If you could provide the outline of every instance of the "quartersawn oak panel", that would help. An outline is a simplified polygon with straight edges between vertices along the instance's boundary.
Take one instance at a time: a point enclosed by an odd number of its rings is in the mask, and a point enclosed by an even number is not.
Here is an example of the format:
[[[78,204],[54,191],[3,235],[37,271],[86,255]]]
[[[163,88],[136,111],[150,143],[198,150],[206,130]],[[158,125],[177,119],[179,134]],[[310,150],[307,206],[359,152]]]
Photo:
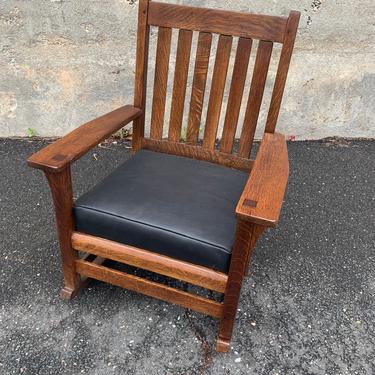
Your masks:
[[[206,86],[210,54],[211,50],[212,36],[210,33],[200,33],[199,35],[196,56],[192,89],[188,122],[186,140],[187,144],[197,144],[199,133],[204,99]]]
[[[193,32],[189,30],[179,30],[179,36],[176,57],[175,71],[173,91],[170,116],[168,139],[171,141],[178,142],[181,140],[181,133],[186,91],[189,67]]]
[[[270,42],[260,41],[259,43],[250,90],[244,121],[241,134],[238,155],[245,158],[249,157],[252,147],[262,101],[267,77],[269,65],[272,53],[273,44]]]
[[[154,83],[154,90],[152,110],[151,127],[150,132],[151,138],[157,139],[161,139],[163,135],[163,130],[165,111],[168,76],[169,65],[171,45],[172,29],[169,28],[159,27],[158,37],[156,59]]]
[[[227,106],[222,137],[220,145],[220,150],[225,153],[232,153],[233,145],[237,127],[241,105],[245,84],[252,44],[252,39],[239,38],[234,65],[230,90]]]
[[[210,95],[208,106],[203,143],[203,147],[214,150],[218,126],[220,117],[228,69],[232,45],[232,37],[224,35],[220,35],[216,53],[216,57],[212,80]]]

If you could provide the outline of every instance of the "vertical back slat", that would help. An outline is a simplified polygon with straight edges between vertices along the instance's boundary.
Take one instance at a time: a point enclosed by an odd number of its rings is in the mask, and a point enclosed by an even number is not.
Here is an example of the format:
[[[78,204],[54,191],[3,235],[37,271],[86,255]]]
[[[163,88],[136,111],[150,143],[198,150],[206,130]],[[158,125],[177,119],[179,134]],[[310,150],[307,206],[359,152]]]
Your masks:
[[[300,13],[296,11],[291,11],[287,23],[285,35],[275,82],[268,115],[265,130],[267,132],[274,133],[280,109],[290,63],[299,22]]]
[[[225,119],[221,144],[221,151],[227,153],[231,153],[233,146],[239,115],[247,73],[252,44],[252,39],[243,38],[239,38],[235,60],[234,65],[232,78]]]
[[[193,34],[191,30],[180,30],[179,34],[176,58],[173,92],[170,117],[168,140],[170,141],[179,142],[181,139],[181,133],[183,116],[185,99],[188,74],[192,40],[192,36]]]
[[[172,29],[169,28],[159,27],[158,36],[155,71],[153,100],[150,137],[154,139],[161,139],[163,135],[163,130],[165,110],[166,96],[169,64],[171,43]]]
[[[224,35],[220,35],[216,53],[215,63],[212,80],[209,103],[208,104],[207,115],[203,143],[203,147],[214,150],[217,133],[218,125],[220,117],[227,75],[232,46],[232,37]]]
[[[195,66],[191,99],[187,131],[186,142],[189,144],[196,144],[198,139],[201,120],[202,110],[206,85],[208,67],[211,48],[212,36],[210,33],[200,32],[199,34]]]
[[[258,47],[257,55],[255,63],[248,101],[241,135],[239,149],[238,153],[240,157],[248,158],[250,154],[257,124],[264,91],[269,65],[272,53],[273,43],[268,41],[260,41]]]
[[[134,99],[134,106],[142,110],[142,115],[135,120],[133,126],[133,134],[132,147],[133,151],[137,151],[141,146],[141,140],[144,136],[146,102],[148,57],[149,36],[148,13],[149,0],[140,0],[139,3],[138,24],[137,41],[136,64],[135,80]]]

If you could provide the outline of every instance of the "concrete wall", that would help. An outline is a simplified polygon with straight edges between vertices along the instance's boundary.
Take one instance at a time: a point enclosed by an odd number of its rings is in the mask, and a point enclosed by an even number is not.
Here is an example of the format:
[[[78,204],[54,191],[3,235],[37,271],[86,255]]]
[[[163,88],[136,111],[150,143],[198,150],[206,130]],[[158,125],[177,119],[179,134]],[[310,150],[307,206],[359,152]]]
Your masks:
[[[132,101],[137,17],[137,0],[0,0],[0,136],[27,136],[29,127],[41,136],[61,136],[85,121]],[[329,136],[358,137],[375,137],[374,117],[375,109],[375,2],[371,0],[267,0],[184,0],[177,3],[281,15],[287,15],[290,9],[300,10],[302,14],[300,28],[279,124],[279,129],[289,135],[295,135],[297,139],[314,139]],[[273,66],[270,75],[272,79],[275,70]]]

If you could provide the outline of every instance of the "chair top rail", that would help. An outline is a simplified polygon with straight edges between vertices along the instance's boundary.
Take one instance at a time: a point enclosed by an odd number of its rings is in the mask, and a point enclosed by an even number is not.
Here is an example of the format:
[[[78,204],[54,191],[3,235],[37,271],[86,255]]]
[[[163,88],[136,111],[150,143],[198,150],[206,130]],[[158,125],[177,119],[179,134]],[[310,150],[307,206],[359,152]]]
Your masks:
[[[288,18],[284,17],[272,16],[213,9],[171,4],[155,2],[149,2],[148,24],[151,26],[158,26],[221,34],[269,41],[283,43]]]

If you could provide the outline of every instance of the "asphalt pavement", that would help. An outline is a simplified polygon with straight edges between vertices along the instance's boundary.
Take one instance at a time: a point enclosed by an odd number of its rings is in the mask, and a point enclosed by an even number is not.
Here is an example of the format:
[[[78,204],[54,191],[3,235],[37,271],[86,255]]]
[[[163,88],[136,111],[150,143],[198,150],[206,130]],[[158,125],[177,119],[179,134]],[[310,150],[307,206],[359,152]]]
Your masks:
[[[49,142],[41,140],[7,140],[0,142],[0,374],[273,374],[375,374],[375,141],[328,140],[311,142],[290,142],[288,146],[290,159],[290,181],[280,223],[276,229],[267,231],[259,241],[253,259],[251,275],[244,282],[230,353],[220,355],[213,350],[218,325],[215,319],[129,291],[94,281],[71,302],[60,300],[57,295],[63,283],[50,194],[43,174],[26,166],[25,158]],[[92,150],[72,167],[76,196],[82,194],[129,156],[127,143],[120,142]]]

